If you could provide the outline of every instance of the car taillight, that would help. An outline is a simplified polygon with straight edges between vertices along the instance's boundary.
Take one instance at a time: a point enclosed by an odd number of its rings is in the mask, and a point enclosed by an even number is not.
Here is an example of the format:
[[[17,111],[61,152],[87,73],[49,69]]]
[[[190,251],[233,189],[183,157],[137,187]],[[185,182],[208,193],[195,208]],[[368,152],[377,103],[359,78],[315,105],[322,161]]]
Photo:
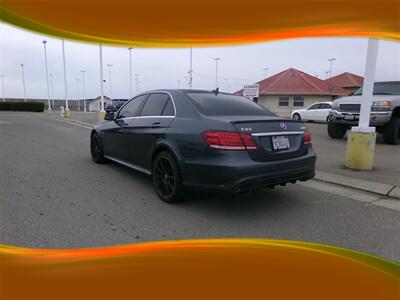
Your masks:
[[[305,144],[311,144],[312,140],[311,132],[307,129],[304,131],[304,135],[303,142]]]
[[[202,137],[209,147],[211,148],[227,150],[254,150],[258,148],[252,138],[251,134],[243,133],[239,133],[223,131],[207,131],[202,133]]]

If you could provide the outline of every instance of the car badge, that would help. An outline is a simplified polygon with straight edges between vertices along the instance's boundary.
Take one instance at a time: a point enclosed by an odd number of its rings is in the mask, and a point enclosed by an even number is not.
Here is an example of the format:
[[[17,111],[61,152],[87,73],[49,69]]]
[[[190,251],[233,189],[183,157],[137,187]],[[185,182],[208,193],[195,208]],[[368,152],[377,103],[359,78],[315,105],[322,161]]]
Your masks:
[[[286,129],[286,124],[282,122],[281,121],[280,126],[282,129]]]

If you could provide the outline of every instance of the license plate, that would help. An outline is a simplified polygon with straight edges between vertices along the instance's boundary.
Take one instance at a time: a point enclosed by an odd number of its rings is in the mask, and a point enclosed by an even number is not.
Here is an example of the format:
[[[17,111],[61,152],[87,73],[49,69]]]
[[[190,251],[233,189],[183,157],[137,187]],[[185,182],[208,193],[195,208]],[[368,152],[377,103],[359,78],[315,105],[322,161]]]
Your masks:
[[[273,136],[272,138],[272,142],[273,148],[274,150],[278,150],[289,149],[290,147],[290,145],[289,140],[287,136]]]
[[[347,120],[354,120],[354,115],[344,115],[344,119]]]

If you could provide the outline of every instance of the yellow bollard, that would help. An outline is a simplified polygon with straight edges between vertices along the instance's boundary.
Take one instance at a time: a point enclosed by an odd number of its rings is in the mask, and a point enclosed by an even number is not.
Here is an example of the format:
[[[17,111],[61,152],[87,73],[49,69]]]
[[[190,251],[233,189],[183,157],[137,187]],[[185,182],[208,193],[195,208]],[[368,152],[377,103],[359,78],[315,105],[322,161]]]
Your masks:
[[[105,117],[105,111],[100,111],[98,115],[98,119],[99,121],[103,121]]]
[[[70,117],[70,110],[69,109],[65,109],[64,116],[64,118],[66,118]]]
[[[376,132],[362,132],[348,131],[348,143],[347,147],[346,154],[345,166],[351,169],[360,170],[372,170],[374,163],[374,157],[376,136]]]

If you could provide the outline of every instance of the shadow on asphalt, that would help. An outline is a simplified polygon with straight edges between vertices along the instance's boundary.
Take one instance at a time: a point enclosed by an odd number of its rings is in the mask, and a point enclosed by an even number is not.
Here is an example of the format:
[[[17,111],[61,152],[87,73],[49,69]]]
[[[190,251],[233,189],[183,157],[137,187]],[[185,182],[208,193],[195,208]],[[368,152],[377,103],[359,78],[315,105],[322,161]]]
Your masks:
[[[228,217],[231,216],[240,217],[274,216],[284,213],[284,210],[298,207],[299,201],[293,198],[293,193],[287,193],[284,187],[276,187],[273,189],[264,189],[248,194],[233,195],[227,194],[212,193],[200,191],[188,191],[184,194],[186,198],[183,202],[175,204],[165,204],[157,196],[152,184],[151,177],[143,174],[128,167],[112,162],[106,164],[119,172],[124,176],[129,177],[133,184],[137,184],[147,187],[153,196],[149,201],[156,202],[162,206],[166,205],[173,209],[186,210],[210,213]],[[291,183],[289,186],[293,186]]]

